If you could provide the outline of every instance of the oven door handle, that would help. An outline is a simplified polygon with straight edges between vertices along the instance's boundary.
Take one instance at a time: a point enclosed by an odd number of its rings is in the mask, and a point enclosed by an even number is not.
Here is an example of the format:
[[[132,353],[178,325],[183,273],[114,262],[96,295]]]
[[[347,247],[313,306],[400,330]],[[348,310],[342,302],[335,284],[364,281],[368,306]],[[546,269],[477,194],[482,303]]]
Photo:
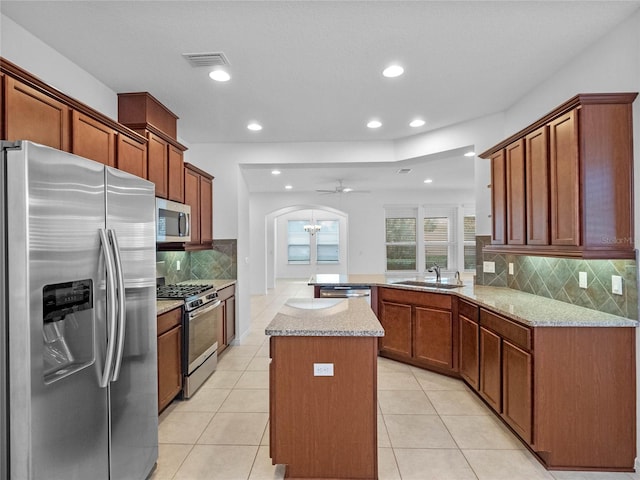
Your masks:
[[[189,313],[189,321],[191,321],[195,319],[199,316],[203,314],[207,313],[221,305],[221,300],[217,300],[211,305],[207,305],[206,307],[202,307],[194,311]]]

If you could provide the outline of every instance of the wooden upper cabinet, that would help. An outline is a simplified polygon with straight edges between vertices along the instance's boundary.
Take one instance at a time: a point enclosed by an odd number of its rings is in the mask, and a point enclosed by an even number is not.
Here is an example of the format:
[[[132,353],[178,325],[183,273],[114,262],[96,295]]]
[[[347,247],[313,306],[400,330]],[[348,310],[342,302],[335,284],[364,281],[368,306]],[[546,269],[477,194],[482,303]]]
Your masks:
[[[525,136],[526,190],[526,216],[527,220],[526,229],[526,243],[530,245],[549,245],[549,168],[548,127],[544,126]]]
[[[143,178],[147,178],[147,149],[146,145],[126,136],[119,134],[117,138],[117,168]]]
[[[148,171],[148,180],[152,182],[156,185],[156,197],[167,198],[168,194],[168,143],[158,136],[150,132],[147,132],[148,145],[147,147],[148,163],[147,167]]]
[[[184,202],[184,168],[183,151],[172,145],[169,145],[168,150],[168,176],[167,181],[168,195],[168,199],[174,201],[182,203]]]
[[[4,84],[4,120],[6,139],[10,141],[21,140],[28,140],[55,148],[60,150],[69,151],[70,127],[70,110],[68,106],[38,90],[7,75]]]
[[[112,167],[116,167],[116,138],[117,132],[108,126],[80,112],[72,111],[72,132],[71,153],[87,158]]]
[[[191,208],[191,244],[200,245],[200,177],[198,173],[189,168],[185,168],[184,179],[185,204],[188,204]]]
[[[576,258],[635,258],[634,242],[633,145],[632,104],[638,93],[613,93],[609,94],[581,94],[574,97],[526,128],[479,155],[491,160],[492,174],[493,242],[484,249],[494,252]],[[519,162],[510,162],[512,156],[520,157],[518,150],[510,151],[512,147],[524,141],[526,226],[524,241],[520,241],[519,213],[522,208],[522,199],[520,195]],[[504,155],[506,155],[506,206],[500,203],[502,196],[500,180],[505,174]],[[502,236],[504,211],[507,211],[507,242]]]
[[[525,194],[525,139],[517,141],[506,147],[505,151],[506,163],[506,198],[507,220],[507,244],[521,245],[525,244],[526,238],[526,217]]]
[[[213,184],[212,179],[201,175],[200,180],[200,219],[201,223],[200,227],[201,243],[204,244],[209,244],[213,241],[212,230],[212,225],[213,201],[212,197],[213,193]]]
[[[579,174],[578,141],[578,119],[577,110],[574,110],[549,123],[550,137],[550,155],[551,241],[551,245],[563,245],[576,246],[580,245]]]
[[[506,231],[507,227],[506,216],[506,171],[505,154],[503,150],[499,150],[491,156],[491,184],[492,206],[492,244],[501,245],[506,244]]]

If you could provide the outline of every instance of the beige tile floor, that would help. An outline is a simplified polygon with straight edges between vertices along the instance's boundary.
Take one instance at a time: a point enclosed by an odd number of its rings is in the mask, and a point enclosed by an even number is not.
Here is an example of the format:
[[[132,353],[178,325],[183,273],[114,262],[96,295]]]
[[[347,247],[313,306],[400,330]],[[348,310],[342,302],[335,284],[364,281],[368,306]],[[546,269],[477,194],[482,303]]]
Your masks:
[[[623,473],[573,472],[546,471],[511,433],[494,416],[461,381],[381,358],[378,362],[378,414],[379,480],[640,480],[640,475]],[[313,296],[313,290],[303,281],[279,281],[277,287],[264,296],[254,296],[251,300],[251,329],[241,340],[221,355],[217,370],[190,401],[174,401],[161,415],[159,429],[160,454],[153,480],[272,480],[283,478],[283,466],[271,466],[268,443],[268,342],[263,330],[287,298]]]

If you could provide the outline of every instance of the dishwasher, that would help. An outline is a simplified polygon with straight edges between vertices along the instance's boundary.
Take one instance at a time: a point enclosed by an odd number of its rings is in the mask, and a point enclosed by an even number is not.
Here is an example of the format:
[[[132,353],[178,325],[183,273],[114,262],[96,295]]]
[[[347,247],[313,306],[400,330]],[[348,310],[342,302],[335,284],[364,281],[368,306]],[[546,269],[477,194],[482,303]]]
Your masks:
[[[364,297],[370,307],[371,305],[371,288],[368,286],[322,286],[320,289],[320,298],[349,298]]]

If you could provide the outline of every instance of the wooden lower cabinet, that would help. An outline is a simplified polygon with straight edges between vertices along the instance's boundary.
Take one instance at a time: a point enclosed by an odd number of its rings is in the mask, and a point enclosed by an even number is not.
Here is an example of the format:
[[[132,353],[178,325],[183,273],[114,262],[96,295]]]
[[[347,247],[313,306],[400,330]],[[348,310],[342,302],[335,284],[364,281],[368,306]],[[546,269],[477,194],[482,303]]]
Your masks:
[[[501,412],[502,402],[502,384],[501,380],[502,374],[502,359],[501,338],[492,332],[482,327],[480,329],[480,372],[479,393],[488,404],[497,412]]]
[[[458,298],[458,309],[459,315],[458,320],[459,330],[459,372],[461,377],[475,389],[479,390],[479,335],[478,312],[478,307]]]
[[[218,290],[218,297],[221,301],[222,315],[217,329],[218,337],[218,354],[222,353],[231,343],[235,339],[236,329],[235,323],[236,319],[235,292],[235,284],[233,284]]]
[[[458,367],[457,345],[453,337],[458,335],[457,326],[457,317],[453,314],[451,296],[391,288],[378,288],[378,318],[385,331],[385,336],[379,339],[380,355],[420,366],[427,366],[443,373],[456,372]]]
[[[531,444],[532,436],[532,355],[504,340],[502,346],[502,417],[518,434],[526,443]]]
[[[270,367],[270,454],[273,464],[287,464],[286,478],[329,479],[350,479],[377,480],[377,337],[355,337],[271,336],[270,341],[271,362]],[[314,362],[331,362],[334,366],[334,376],[313,376]]]
[[[166,313],[159,315],[157,319],[158,325],[157,351],[158,359],[158,408],[159,412],[166,408],[182,390],[182,330],[182,308],[177,308]]]

